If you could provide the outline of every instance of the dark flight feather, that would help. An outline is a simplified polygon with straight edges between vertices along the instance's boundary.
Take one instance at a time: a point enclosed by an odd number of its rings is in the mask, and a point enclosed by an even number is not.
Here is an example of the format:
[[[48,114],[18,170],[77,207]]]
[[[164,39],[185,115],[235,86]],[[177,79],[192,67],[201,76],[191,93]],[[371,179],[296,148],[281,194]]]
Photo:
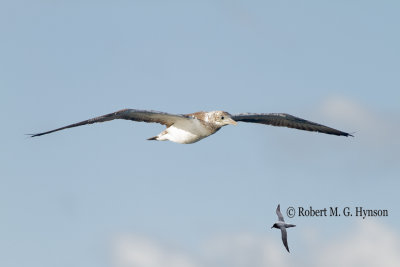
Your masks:
[[[117,119],[132,120],[132,121],[154,123],[159,123],[167,126],[168,127],[175,123],[176,121],[181,120],[190,120],[191,118],[187,116],[183,115],[178,115],[161,112],[156,111],[152,111],[131,109],[124,109],[118,111],[101,116],[86,120],[49,131],[44,132],[30,135],[31,137],[35,137],[51,133],[69,128],[77,127],[79,126],[96,123],[109,121]]]
[[[312,131],[328,134],[340,136],[352,136],[351,134],[344,132],[313,122],[284,113],[244,113],[242,114],[237,114],[232,116],[232,120],[238,121],[263,124],[277,126],[299,129],[299,130]]]

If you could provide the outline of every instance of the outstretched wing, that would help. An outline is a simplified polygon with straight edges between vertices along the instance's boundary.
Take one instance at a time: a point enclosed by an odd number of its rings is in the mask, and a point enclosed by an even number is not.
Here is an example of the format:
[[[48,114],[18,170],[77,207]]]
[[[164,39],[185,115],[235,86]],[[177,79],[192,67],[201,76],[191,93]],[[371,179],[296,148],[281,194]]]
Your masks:
[[[290,253],[290,251],[288,245],[287,236],[287,232],[285,227],[281,227],[280,229],[281,229],[282,240],[284,245],[289,253]]]
[[[342,136],[352,136],[351,134],[334,129],[326,126],[299,118],[288,114],[280,113],[244,113],[231,116],[233,120],[247,122],[264,124],[276,126],[280,126],[302,130],[309,131],[314,131],[322,133],[335,135]]]
[[[180,120],[189,120],[193,119],[184,115],[177,115],[160,112],[154,111],[141,110],[131,109],[124,109],[112,113],[90,119],[69,125],[63,127],[48,131],[31,135],[31,137],[34,137],[43,135],[70,128],[81,126],[83,125],[109,121],[117,119],[122,119],[135,121],[142,122],[155,123],[159,123],[167,126],[168,127]]]
[[[280,204],[278,204],[276,211],[276,213],[278,217],[279,221],[285,222],[284,221],[284,219],[282,214],[281,213],[280,208]]]

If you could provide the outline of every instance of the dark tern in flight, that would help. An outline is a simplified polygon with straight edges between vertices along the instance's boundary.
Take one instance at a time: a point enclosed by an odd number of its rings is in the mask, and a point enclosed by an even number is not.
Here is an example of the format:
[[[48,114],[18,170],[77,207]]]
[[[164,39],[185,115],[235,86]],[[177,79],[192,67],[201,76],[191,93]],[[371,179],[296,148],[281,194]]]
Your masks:
[[[230,124],[235,125],[239,122],[245,122],[292,128],[301,130],[318,132],[326,134],[341,136],[352,136],[351,134],[337,130],[333,128],[309,121],[284,113],[245,113],[232,115],[224,111],[198,112],[187,114],[171,114],[162,112],[147,110],[124,109],[115,112],[83,121],[52,130],[35,134],[31,134],[31,137],[35,137],[74,127],[101,122],[104,122],[119,119],[151,123],[158,123],[166,126],[166,129],[156,136],[150,138],[147,140],[170,141],[183,144],[189,144],[194,143],[215,133],[222,127]]]
[[[278,222],[274,223],[274,225],[270,228],[276,228],[281,230],[282,240],[284,245],[289,253],[290,253],[287,238],[287,233],[286,228],[294,227],[297,225],[290,224],[286,224],[282,215],[280,211],[280,204],[278,204],[276,211],[276,213],[278,217]]]

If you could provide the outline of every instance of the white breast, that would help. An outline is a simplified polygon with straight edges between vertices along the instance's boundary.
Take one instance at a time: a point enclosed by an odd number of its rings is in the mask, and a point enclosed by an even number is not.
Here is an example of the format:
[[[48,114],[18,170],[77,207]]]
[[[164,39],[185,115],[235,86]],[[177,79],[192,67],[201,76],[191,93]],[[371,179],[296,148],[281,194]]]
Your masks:
[[[163,135],[160,135],[158,140],[169,140],[177,143],[188,144],[196,142],[214,133],[201,124],[197,119],[192,119],[194,120],[178,122],[171,126],[165,130]]]

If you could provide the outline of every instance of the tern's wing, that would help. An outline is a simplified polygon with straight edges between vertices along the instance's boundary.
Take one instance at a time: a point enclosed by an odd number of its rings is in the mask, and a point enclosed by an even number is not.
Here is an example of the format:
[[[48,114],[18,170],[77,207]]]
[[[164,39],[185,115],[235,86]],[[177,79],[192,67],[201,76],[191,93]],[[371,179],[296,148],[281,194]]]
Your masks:
[[[352,136],[351,134],[334,129],[323,125],[302,119],[288,114],[280,113],[244,113],[242,114],[237,114],[232,116],[232,120],[247,122],[265,124],[269,125],[286,127],[291,128],[308,131],[314,131],[322,133],[335,135],[342,136]]]
[[[285,227],[281,227],[280,229],[281,229],[282,240],[284,245],[289,253],[290,253],[287,240],[287,232]]]
[[[285,222],[284,221],[284,219],[282,214],[280,210],[280,204],[278,204],[276,211],[276,213],[278,217],[279,221]]]
[[[116,119],[122,119],[135,121],[142,122],[155,123],[159,123],[167,126],[168,127],[180,120],[189,120],[193,119],[184,115],[178,115],[161,112],[155,111],[142,110],[130,109],[125,109],[108,114],[90,119],[69,125],[63,127],[48,131],[31,135],[31,137],[34,137],[43,135],[70,128],[81,126],[83,125],[109,121]]]

